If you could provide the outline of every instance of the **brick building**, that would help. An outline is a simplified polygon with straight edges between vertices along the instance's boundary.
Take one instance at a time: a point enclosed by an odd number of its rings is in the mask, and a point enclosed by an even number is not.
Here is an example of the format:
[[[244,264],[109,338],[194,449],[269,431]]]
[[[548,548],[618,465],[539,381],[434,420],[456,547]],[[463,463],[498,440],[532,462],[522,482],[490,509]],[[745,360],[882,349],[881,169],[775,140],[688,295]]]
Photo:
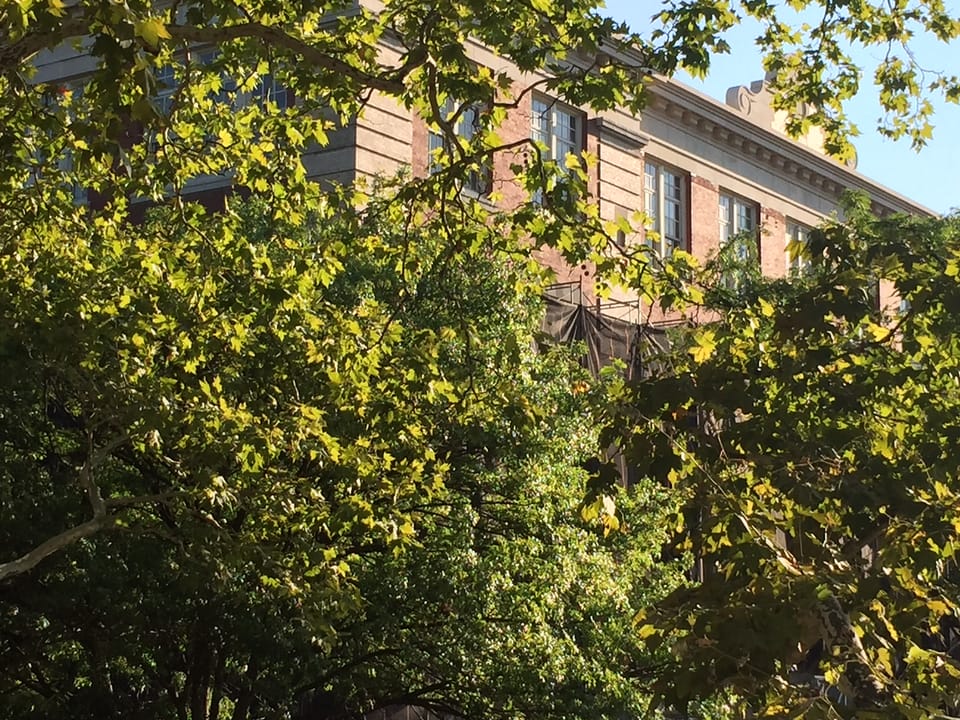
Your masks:
[[[809,229],[836,211],[841,194],[848,189],[868,193],[878,214],[901,212],[933,216],[934,212],[856,172],[855,162],[843,164],[825,154],[818,129],[796,140],[785,133],[785,113],[772,111],[770,92],[765,81],[730,89],[721,103],[677,81],[655,78],[650,82],[650,100],[640,118],[619,110],[595,114],[565,105],[548,96],[534,92],[524,94],[499,131],[504,143],[529,136],[544,143],[556,159],[568,152],[589,151],[599,162],[588,168],[590,193],[604,221],[645,211],[659,236],[654,248],[663,254],[679,247],[702,259],[714,255],[729,237],[747,232],[755,238],[757,255],[763,274],[778,278],[802,267],[803,260],[787,250],[792,240],[802,242]],[[311,170],[319,177],[347,180],[390,173],[407,164],[417,176],[428,173],[432,134],[425,123],[386,98],[379,96],[331,148],[311,159]],[[529,201],[523,190],[515,183],[509,166],[517,160],[516,154],[500,153],[493,161],[487,185],[508,205]],[[588,270],[566,267],[555,251],[542,251],[541,260],[555,270],[559,282],[579,282],[589,288]],[[475,60],[499,71],[504,62],[477,46]],[[519,88],[539,78],[518,78]],[[657,319],[647,307],[642,317]],[[644,237],[632,237],[625,242],[644,242]],[[893,302],[882,294],[881,302]]]
[[[469,48],[474,63],[512,75],[515,104],[498,132],[505,143],[529,137],[545,144],[554,158],[586,150],[599,161],[589,167],[589,191],[603,221],[632,216],[640,209],[648,215],[659,237],[653,244],[662,255],[680,247],[703,259],[716,253],[729,237],[753,236],[761,268],[768,276],[782,276],[804,262],[787,251],[790,240],[802,240],[807,230],[835,211],[842,192],[850,188],[868,193],[878,213],[904,212],[932,215],[931,211],[856,172],[855,163],[842,164],[825,155],[816,129],[806,137],[792,140],[784,133],[784,114],[771,110],[770,93],[764,81],[730,89],[724,102],[717,101],[679,82],[655,77],[649,80],[649,103],[640,117],[619,109],[596,113],[563,104],[533,88],[546,78],[520,75],[503,59],[478,43]],[[309,175],[321,182],[349,183],[364,177],[391,176],[404,167],[420,177],[430,172],[431,152],[443,141],[418,117],[386,94],[374,93],[361,116],[330,134],[328,145],[305,153],[304,160]],[[531,200],[515,180],[510,168],[522,151],[497,152],[485,176],[464,178],[464,190],[482,195],[494,192],[509,207]],[[65,45],[37,56],[35,81],[68,84],[92,72],[94,60]],[[556,271],[559,282],[582,282],[590,269],[566,267],[555,251],[542,251],[541,260]],[[189,188],[196,193],[217,193],[226,179],[214,176],[195,180]],[[381,46],[382,63],[389,64],[401,57],[402,47]],[[456,132],[471,133],[470,110],[461,114]],[[645,242],[643,237],[623,238],[624,243]],[[582,285],[590,295],[590,277]],[[618,61],[635,61],[622,53]]]

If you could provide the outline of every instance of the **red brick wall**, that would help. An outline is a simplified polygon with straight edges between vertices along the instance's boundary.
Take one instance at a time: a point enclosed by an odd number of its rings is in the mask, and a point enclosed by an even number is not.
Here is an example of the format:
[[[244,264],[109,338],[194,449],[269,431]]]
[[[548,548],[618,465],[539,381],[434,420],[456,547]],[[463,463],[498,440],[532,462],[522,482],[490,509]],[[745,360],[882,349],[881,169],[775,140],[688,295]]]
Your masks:
[[[510,165],[523,165],[529,156],[530,148],[526,146],[520,146],[515,149],[496,153],[493,162],[493,192],[499,195],[501,199],[498,204],[505,208],[515,208],[527,200],[526,192],[519,186]],[[532,102],[531,94],[527,93],[519,99],[517,107],[509,110],[503,123],[497,131],[504,143],[530,137]],[[510,99],[505,97],[499,101],[507,101]]]
[[[419,178],[427,177],[428,169],[428,143],[429,131],[426,122],[418,115],[414,113],[411,119],[411,152],[410,163],[411,171],[414,177]]]
[[[760,237],[760,260],[762,274],[769,277],[783,277],[786,272],[785,244],[786,236],[786,218],[782,213],[763,207],[760,213],[761,232]]]
[[[697,258],[703,260],[709,257],[715,256],[719,249],[720,235],[718,218],[719,198],[719,190],[717,186],[702,177],[691,175],[690,180],[690,251]]]

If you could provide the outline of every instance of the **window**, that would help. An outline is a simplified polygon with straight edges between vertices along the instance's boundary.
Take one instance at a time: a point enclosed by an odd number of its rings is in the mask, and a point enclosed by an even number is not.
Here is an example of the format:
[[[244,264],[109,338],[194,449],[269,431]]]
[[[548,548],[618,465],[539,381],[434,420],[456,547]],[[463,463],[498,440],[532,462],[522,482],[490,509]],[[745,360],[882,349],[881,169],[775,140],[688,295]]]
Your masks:
[[[274,103],[278,109],[282,110],[290,106],[290,94],[285,86],[279,83],[276,78],[271,72],[261,77],[261,78],[254,92],[254,96],[255,100],[261,107],[265,107],[268,102]]]
[[[785,253],[787,274],[792,277],[798,277],[809,272],[811,261],[809,246],[809,228],[793,222],[788,221],[787,225]]]
[[[720,243],[722,249],[730,246],[732,258],[739,262],[754,261],[758,259],[757,229],[757,206],[753,203],[732,195],[721,194],[719,200]]]
[[[719,198],[720,249],[726,268],[724,274],[724,283],[728,289],[734,290],[740,287],[749,274],[757,271],[759,267],[759,249],[757,229],[758,206],[742,198],[722,193]]]
[[[254,103],[264,109],[268,103],[274,103],[279,110],[292,106],[291,94],[285,86],[279,82],[273,73],[267,73],[261,76],[252,91],[239,92],[239,83],[225,69],[220,72],[220,89],[211,96],[219,104],[223,104],[238,108],[244,107]],[[198,54],[197,59],[201,66],[211,66],[220,61],[220,54],[218,50],[212,50]]]
[[[556,103],[535,97],[532,104],[532,115],[531,136],[533,140],[543,144],[547,149],[545,160],[555,160],[563,169],[568,155],[572,154],[579,156],[583,148],[582,135],[582,119],[579,113]]]
[[[155,86],[151,101],[158,115],[164,119],[164,125],[170,117],[174,108],[175,97],[179,88],[178,70],[183,70],[169,63],[156,69],[155,74]],[[169,130],[148,128],[145,133],[145,139],[149,156],[155,156],[159,149],[160,143],[158,139],[161,133],[169,133]],[[165,134],[163,138],[169,138],[170,134]]]
[[[543,161],[555,161],[562,172],[567,172],[566,164],[568,156],[579,157],[583,149],[583,117],[581,113],[549,99],[534,97],[532,103],[531,128],[531,139],[545,147]],[[533,201],[537,204],[543,204],[543,193],[541,189],[534,196]]]
[[[650,222],[649,230],[653,231],[657,237],[648,234],[646,244],[662,257],[667,258],[675,249],[683,247],[683,231],[685,223],[685,182],[683,176],[673,170],[647,160],[644,171],[644,211]]]
[[[174,96],[178,88],[178,82],[176,78],[175,70],[174,66],[169,64],[158,68],[155,74],[156,84],[155,92],[152,99],[158,113],[165,118],[169,117],[173,107]]]
[[[236,95],[237,87],[237,82],[230,74],[222,70],[220,74],[220,86],[219,90],[211,94],[212,99],[218,104],[222,104],[230,106],[241,106],[246,103],[237,101]],[[213,50],[199,54],[198,58],[200,66],[210,66],[216,64],[220,59],[220,54],[218,50]]]
[[[468,144],[472,142],[480,129],[482,109],[474,104],[459,108],[456,102],[449,98],[439,110],[446,121],[453,121],[453,130],[456,136]],[[479,167],[472,167],[462,175],[462,189],[479,195],[489,192],[491,177],[490,168],[484,164]],[[442,166],[437,162],[439,154],[450,150],[447,139],[440,131],[431,129],[428,138],[429,170],[431,174],[438,172]]]
[[[720,242],[723,247],[734,237],[749,235],[756,239],[757,217],[757,209],[755,204],[738,197],[721,193],[719,201]]]

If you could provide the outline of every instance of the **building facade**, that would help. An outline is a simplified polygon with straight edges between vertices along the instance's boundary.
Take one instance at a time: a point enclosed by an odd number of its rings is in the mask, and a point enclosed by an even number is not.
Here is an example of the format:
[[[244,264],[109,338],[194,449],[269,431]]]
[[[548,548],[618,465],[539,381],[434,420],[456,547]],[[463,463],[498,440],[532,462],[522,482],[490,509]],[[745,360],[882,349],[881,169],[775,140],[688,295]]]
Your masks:
[[[546,77],[519,74],[509,63],[478,43],[468,48],[472,61],[497,73],[506,72],[513,80],[511,107],[497,133],[505,144],[526,138],[541,144],[553,160],[586,152],[597,160],[588,167],[590,200],[597,204],[601,221],[635,217],[639,210],[646,215],[648,232],[618,239],[625,243],[647,243],[662,256],[680,248],[703,260],[716,254],[726,243],[748,237],[763,273],[774,278],[802,270],[805,259],[792,251],[812,227],[836,211],[841,194],[848,189],[868,193],[878,214],[902,212],[932,216],[932,211],[860,175],[852,164],[842,164],[825,155],[817,132],[795,140],[784,134],[784,114],[772,111],[766,81],[731,89],[722,103],[676,81],[657,77],[648,78],[648,104],[639,117],[620,109],[597,113],[564,104],[539,90]],[[417,177],[430,174],[433,154],[444,141],[426,122],[387,94],[373,93],[360,116],[329,134],[329,144],[307,151],[303,158],[308,174],[319,182],[346,184],[409,170]],[[528,149],[496,152],[488,167],[463,179],[464,192],[497,197],[497,202],[510,208],[532,200],[510,170]],[[72,47],[64,46],[38,56],[34,81],[68,84],[92,72],[93,60]],[[591,296],[590,267],[567,267],[556,251],[542,249],[538,258],[557,273],[558,282],[579,282]],[[222,192],[224,177],[196,179],[190,188],[197,194]],[[455,131],[463,137],[473,133],[475,108],[467,108],[457,119]],[[400,58],[404,49],[384,41],[380,50],[385,66]],[[656,321],[655,309],[647,308],[644,318]],[[284,93],[284,102],[297,102]]]

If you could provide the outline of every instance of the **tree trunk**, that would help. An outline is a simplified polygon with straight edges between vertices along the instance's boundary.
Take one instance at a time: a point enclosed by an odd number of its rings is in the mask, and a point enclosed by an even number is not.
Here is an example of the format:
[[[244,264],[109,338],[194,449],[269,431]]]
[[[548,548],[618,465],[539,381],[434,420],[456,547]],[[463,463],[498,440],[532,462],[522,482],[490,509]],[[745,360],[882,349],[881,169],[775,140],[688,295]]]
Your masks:
[[[211,699],[208,720],[219,720],[220,706],[221,700],[223,696],[223,684],[226,660],[226,653],[222,645],[216,652],[215,666]]]
[[[254,688],[257,678],[259,670],[257,661],[255,657],[251,656],[244,678],[243,686],[234,708],[234,712],[231,720],[247,720],[254,698]]]

